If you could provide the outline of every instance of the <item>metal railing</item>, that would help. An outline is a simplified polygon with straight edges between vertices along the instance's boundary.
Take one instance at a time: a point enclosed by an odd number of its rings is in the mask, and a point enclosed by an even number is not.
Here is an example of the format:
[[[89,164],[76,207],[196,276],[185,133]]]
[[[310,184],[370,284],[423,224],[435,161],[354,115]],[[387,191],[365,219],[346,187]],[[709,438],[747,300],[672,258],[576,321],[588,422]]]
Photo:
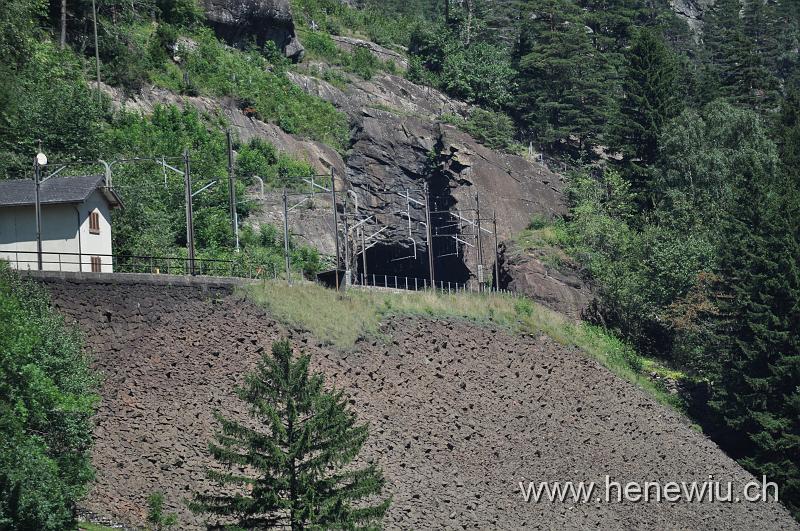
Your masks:
[[[192,275],[189,257],[169,257],[103,254],[96,255],[60,252],[42,252],[42,271],[157,274],[187,276]],[[396,291],[424,291],[431,290],[445,294],[472,293],[480,292],[480,286],[475,283],[461,283],[441,280],[431,284],[428,279],[384,274],[353,274],[351,287],[363,289],[372,289]],[[263,280],[268,279],[285,279],[282,264],[269,263],[261,264],[249,261],[243,256],[237,260],[194,258],[194,276],[205,276],[228,277]],[[0,251],[0,260],[6,260],[10,265],[18,270],[38,270],[38,253],[34,251]],[[485,286],[483,291],[487,293],[498,293],[513,294],[511,291]]]
[[[353,276],[352,286],[358,288],[377,289],[397,291],[419,291],[434,290],[438,292],[449,294],[466,293],[477,293],[481,291],[479,283],[463,283],[439,280],[431,284],[428,279],[384,274],[370,274],[366,275],[362,274]],[[509,290],[496,289],[492,286],[484,286],[484,293],[498,293],[511,294]]]
[[[69,272],[132,273],[176,275],[192,275],[192,270],[189,257],[177,257],[73,253],[44,251],[42,255],[42,270]],[[259,279],[278,278],[281,267],[273,263],[262,264],[250,261],[243,257],[237,260],[196,258],[194,260],[194,276],[214,276]],[[39,270],[38,252],[34,251],[0,251],[0,258],[9,262],[11,266],[19,270]]]

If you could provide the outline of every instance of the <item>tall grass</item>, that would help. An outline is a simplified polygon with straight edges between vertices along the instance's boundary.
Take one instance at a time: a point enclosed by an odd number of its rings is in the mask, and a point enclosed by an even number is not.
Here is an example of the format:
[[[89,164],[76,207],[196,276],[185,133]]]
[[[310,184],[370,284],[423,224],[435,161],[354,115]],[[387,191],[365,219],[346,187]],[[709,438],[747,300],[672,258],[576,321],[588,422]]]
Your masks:
[[[681,400],[671,395],[642,375],[643,367],[653,368],[655,362],[641,357],[628,345],[599,327],[575,322],[530,300],[509,295],[468,293],[450,294],[438,294],[430,291],[393,293],[353,290],[341,294],[312,283],[304,283],[290,287],[279,281],[267,281],[242,287],[244,295],[264,307],[278,319],[286,323],[309,331],[318,339],[342,349],[351,349],[360,338],[378,337],[380,322],[392,316],[417,316],[446,319],[464,319],[480,324],[490,324],[505,328],[511,333],[545,334],[560,344],[579,348],[619,376],[637,385],[655,397],[660,402],[681,410]]]

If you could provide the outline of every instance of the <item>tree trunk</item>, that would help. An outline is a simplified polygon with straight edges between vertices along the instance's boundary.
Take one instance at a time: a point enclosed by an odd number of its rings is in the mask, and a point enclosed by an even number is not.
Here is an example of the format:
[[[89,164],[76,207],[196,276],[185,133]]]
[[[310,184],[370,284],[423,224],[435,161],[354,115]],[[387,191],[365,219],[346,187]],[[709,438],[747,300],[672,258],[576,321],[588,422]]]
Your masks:
[[[61,17],[61,23],[60,44],[60,48],[64,49],[66,45],[66,19],[67,15],[66,10],[66,0],[61,0],[61,12],[60,10]]]

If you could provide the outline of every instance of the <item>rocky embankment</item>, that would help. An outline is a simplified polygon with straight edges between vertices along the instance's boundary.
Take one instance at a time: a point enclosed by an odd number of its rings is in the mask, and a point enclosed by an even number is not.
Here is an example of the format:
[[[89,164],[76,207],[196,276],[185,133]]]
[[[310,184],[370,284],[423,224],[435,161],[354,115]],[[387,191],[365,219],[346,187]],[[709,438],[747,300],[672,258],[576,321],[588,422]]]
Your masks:
[[[591,528],[614,529],[786,529],[798,527],[785,510],[775,503],[624,503],[524,502],[518,486],[519,481],[603,481],[607,474],[617,482],[672,481],[732,480],[735,493],[752,477],[677,414],[579,352],[559,345],[546,337],[518,337],[492,326],[412,318],[397,318],[383,325],[380,339],[365,339],[347,353],[326,347],[319,339],[278,323],[259,308],[233,294],[231,286],[176,286],[48,281],[55,305],[81,328],[103,379],[92,457],[98,473],[84,508],[114,521],[142,526],[147,515],[146,496],[159,489],[166,494],[166,511],[179,513],[181,529],[201,529],[205,521],[187,511],[185,501],[194,491],[210,489],[203,470],[211,463],[206,446],[214,431],[213,410],[241,416],[245,410],[232,391],[272,341],[288,335],[295,348],[313,355],[313,368],[324,373],[329,384],[347,390],[359,419],[370,423],[371,433],[362,457],[382,466],[393,502],[384,525],[392,529]]]

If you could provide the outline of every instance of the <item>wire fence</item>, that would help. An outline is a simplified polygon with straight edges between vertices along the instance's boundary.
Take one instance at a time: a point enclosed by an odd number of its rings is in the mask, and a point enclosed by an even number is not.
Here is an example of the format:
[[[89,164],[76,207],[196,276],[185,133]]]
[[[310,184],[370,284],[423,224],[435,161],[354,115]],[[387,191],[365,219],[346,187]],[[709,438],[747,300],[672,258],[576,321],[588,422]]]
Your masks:
[[[464,283],[440,280],[432,284],[428,279],[384,274],[367,274],[354,275],[351,286],[359,288],[400,291],[421,291],[434,290],[438,292],[450,294],[465,293],[490,292],[512,294],[512,292],[492,286],[475,283]]]
[[[257,279],[278,278],[281,268],[272,263],[261,264],[244,258],[237,260],[194,258],[194,265],[188,257],[174,256],[150,256],[95,254],[58,252],[43,252],[41,256],[41,269],[47,271],[74,272],[156,274],[177,275],[212,276]],[[0,251],[0,258],[7,261],[18,270],[40,270],[38,253],[34,251]]]

